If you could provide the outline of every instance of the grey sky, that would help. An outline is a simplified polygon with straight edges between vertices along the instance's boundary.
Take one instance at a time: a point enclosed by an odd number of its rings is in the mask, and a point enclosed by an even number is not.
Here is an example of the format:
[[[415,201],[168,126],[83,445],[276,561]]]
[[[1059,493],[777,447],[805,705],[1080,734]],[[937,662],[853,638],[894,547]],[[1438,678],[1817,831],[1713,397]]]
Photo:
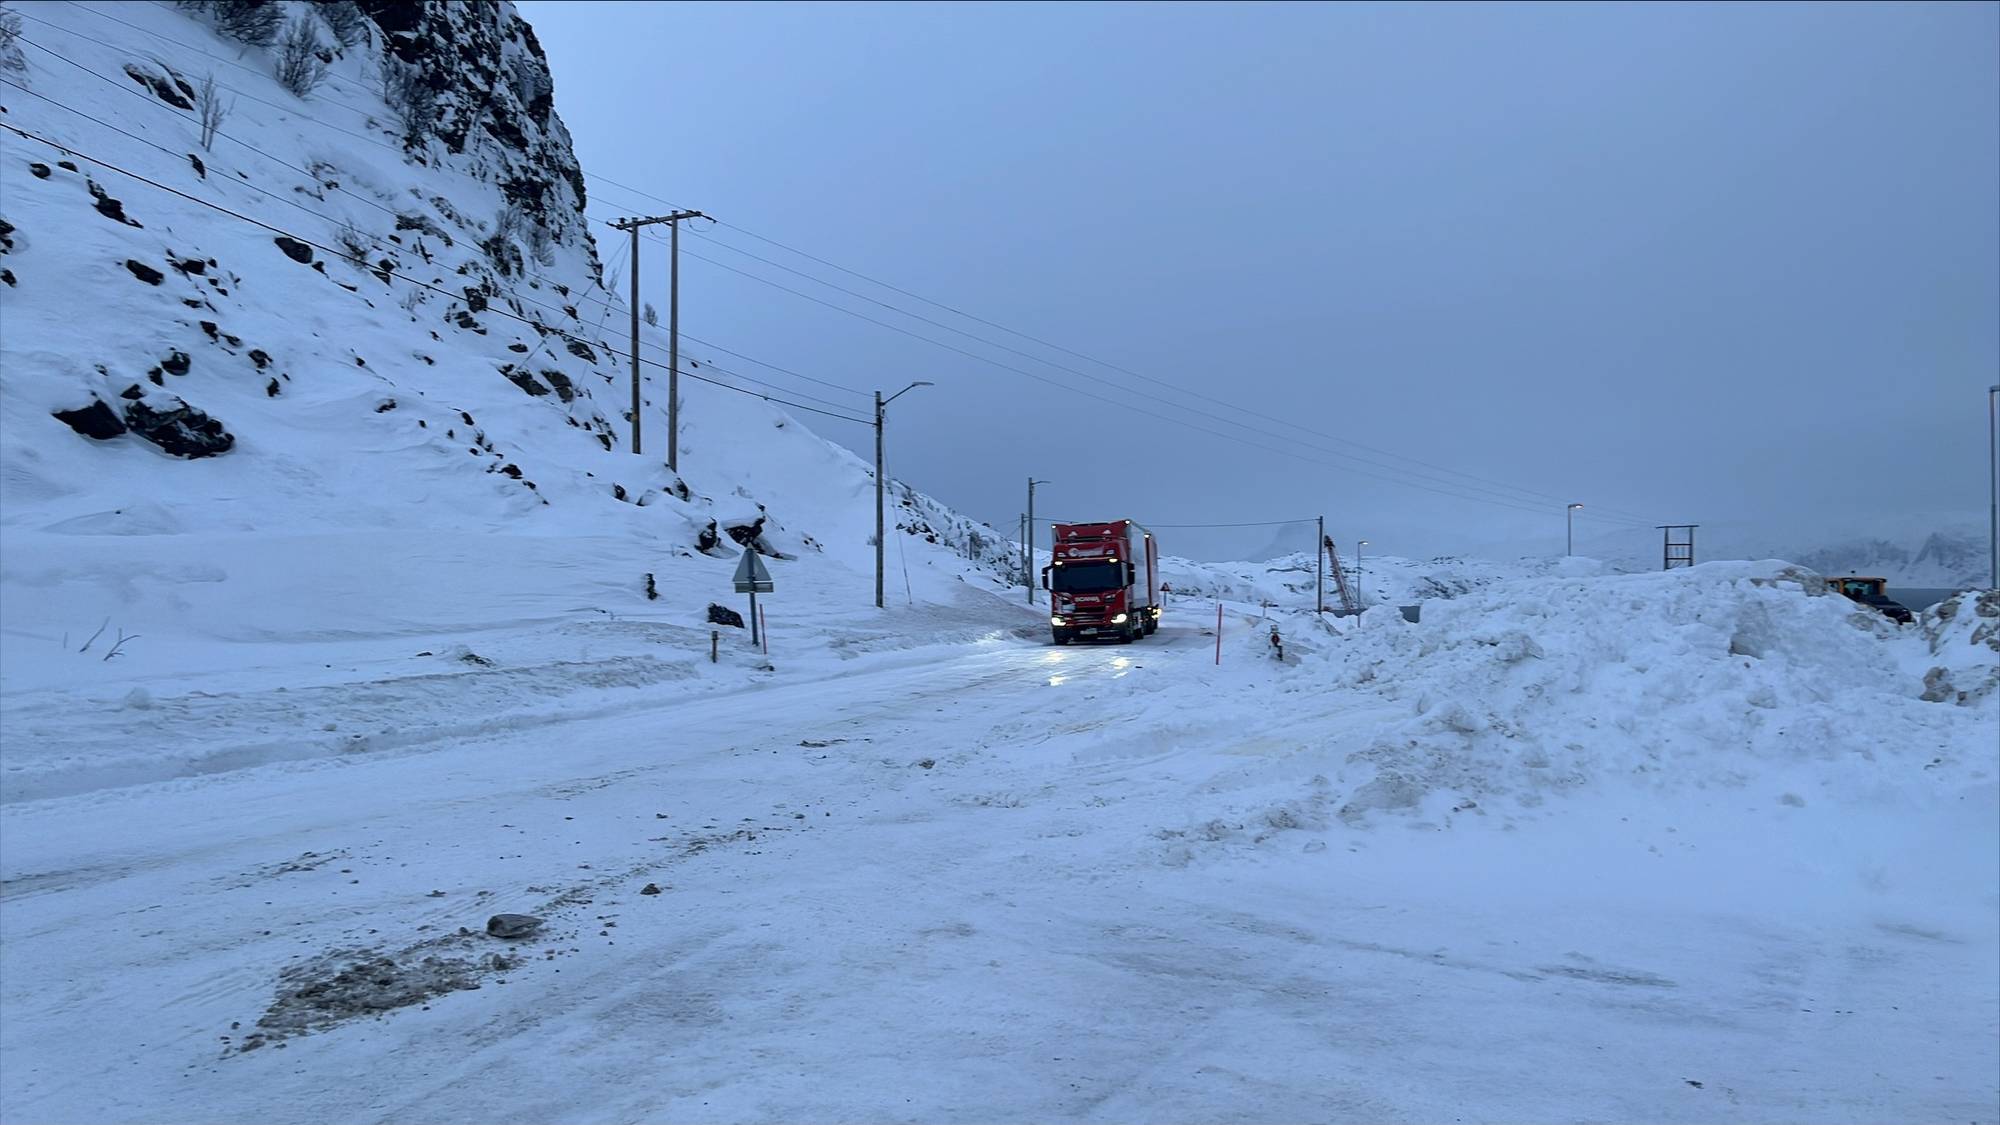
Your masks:
[[[1985,508],[1984,395],[2000,359],[2000,5],[761,5],[527,3],[585,168],[958,308],[1150,376],[1367,446],[1549,495],[1535,514],[1405,487],[1355,472],[1441,474],[1158,388],[869,285],[722,226],[713,238],[1144,393],[1119,391],[904,317],[689,237],[683,248],[1124,405],[1084,398],[880,328],[691,258],[683,261],[684,330],[766,361],[864,390],[934,379],[892,409],[891,471],[970,513],[1010,528],[1029,472],[1054,480],[1038,504],[1046,515],[1185,523],[1318,515],[1392,553],[1420,554],[1532,530],[1561,539],[1562,496],[1648,519],[1852,525],[1854,514]],[[593,214],[657,206],[593,179]],[[1240,436],[1247,446],[1137,415],[1128,405]],[[650,246],[644,289],[664,308],[664,255]],[[816,418],[820,432],[866,450],[862,427]],[[737,370],[842,398],[719,356]]]

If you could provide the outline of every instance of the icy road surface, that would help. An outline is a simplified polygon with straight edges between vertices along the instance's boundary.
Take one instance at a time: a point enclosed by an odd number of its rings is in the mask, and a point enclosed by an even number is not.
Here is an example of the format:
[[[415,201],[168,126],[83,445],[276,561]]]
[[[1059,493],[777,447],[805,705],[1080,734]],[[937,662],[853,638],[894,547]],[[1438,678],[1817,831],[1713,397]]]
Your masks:
[[[1326,814],[1342,800],[1318,748],[1359,738],[1382,718],[1380,700],[1344,691],[1246,694],[1242,678],[1268,674],[1242,651],[1216,671],[1209,638],[1184,625],[1135,646],[1062,648],[1010,638],[901,654],[848,674],[634,704],[543,725],[9,804],[2,811],[4,1118],[11,1121],[1228,1120],[1640,1119],[1670,1121],[1993,1120],[1996,949],[1987,905],[1956,890],[1859,902],[1845,888],[1873,862],[1906,872],[1951,841],[1990,836],[1990,802],[1893,810],[1903,837],[1864,855],[1848,818],[1732,793],[1677,804],[1622,791],[1508,829],[1474,806],[1366,826]],[[423,980],[426,957],[454,964],[458,987],[373,1015],[369,991]],[[303,1031],[254,1038],[289,966],[303,966]],[[518,943],[456,932],[505,910],[546,916],[546,929]],[[372,958],[335,1014],[311,1016],[339,967]]]

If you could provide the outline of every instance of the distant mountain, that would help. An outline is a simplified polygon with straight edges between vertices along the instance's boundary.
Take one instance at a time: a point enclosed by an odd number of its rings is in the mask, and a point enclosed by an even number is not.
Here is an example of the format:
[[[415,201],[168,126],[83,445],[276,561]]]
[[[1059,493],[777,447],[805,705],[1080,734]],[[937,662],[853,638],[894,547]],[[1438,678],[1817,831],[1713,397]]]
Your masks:
[[[1960,588],[1986,585],[1990,580],[1987,532],[1983,522],[1944,516],[1923,521],[1885,520],[1879,528],[1858,530],[1782,530],[1736,523],[1703,524],[1696,531],[1697,561],[1775,558],[1797,563],[1825,574],[1856,574],[1885,576],[1893,586]],[[1580,538],[1577,551],[1629,569],[1656,569],[1662,564],[1659,533],[1626,533],[1598,538]]]
[[[1826,574],[1860,573],[1888,577],[1893,585],[1920,587],[1984,586],[1990,580],[1988,546],[1984,536],[1936,530],[1915,543],[1905,540],[1870,538],[1836,542],[1782,556]]]

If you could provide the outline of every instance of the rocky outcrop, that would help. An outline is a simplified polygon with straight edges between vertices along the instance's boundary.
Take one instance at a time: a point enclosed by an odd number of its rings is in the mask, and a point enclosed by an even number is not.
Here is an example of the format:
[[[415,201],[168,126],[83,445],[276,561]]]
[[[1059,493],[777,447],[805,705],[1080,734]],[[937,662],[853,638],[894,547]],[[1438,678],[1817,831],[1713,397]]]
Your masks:
[[[508,7],[437,0],[360,0],[360,7],[381,30],[389,53],[428,94],[429,135],[453,155],[481,149],[497,163],[491,177],[525,224],[566,245],[588,238],[582,219],[586,198],[585,183],[567,132],[554,111],[553,84],[544,52],[529,25]]]
[[[235,439],[226,430],[221,422],[170,395],[155,404],[143,399],[130,402],[126,407],[124,421],[131,431],[173,456],[194,459],[218,455],[232,449]]]

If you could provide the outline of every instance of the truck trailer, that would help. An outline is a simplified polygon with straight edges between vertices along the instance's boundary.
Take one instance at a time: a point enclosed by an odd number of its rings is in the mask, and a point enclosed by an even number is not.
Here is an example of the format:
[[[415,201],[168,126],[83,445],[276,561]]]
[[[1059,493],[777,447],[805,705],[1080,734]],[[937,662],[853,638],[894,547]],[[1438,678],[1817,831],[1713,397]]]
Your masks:
[[[1162,611],[1159,588],[1157,543],[1151,533],[1130,519],[1096,523],[1053,524],[1052,563],[1042,570],[1042,586],[1051,592],[1051,625],[1054,644],[1065,645],[1076,639],[1112,640],[1126,644],[1157,631]]]

